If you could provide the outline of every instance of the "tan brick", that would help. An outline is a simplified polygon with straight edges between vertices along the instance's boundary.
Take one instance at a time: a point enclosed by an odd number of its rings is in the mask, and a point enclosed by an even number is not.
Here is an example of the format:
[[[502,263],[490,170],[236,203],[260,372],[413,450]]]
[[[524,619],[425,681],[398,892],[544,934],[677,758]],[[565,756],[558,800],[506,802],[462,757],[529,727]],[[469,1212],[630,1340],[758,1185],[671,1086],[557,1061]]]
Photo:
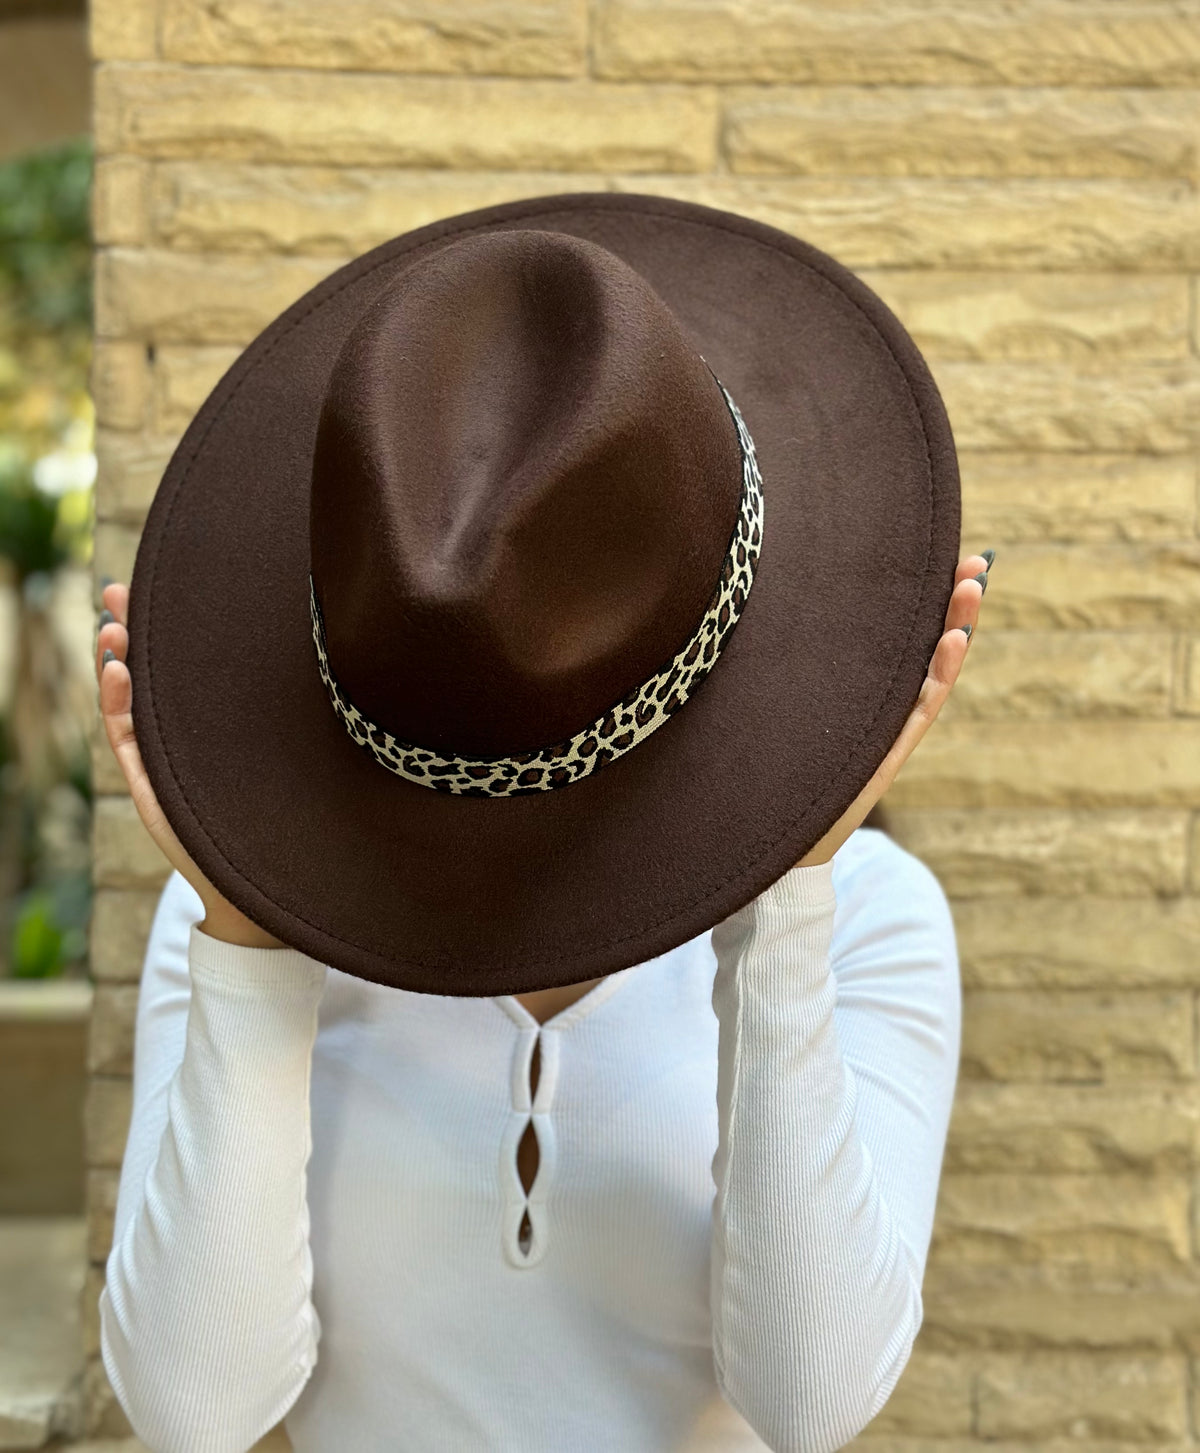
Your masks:
[[[169,862],[143,824],[131,796],[99,796],[94,803],[93,828],[93,875],[96,888],[135,888],[150,890],[163,884],[171,871]]]
[[[1100,179],[838,178],[769,179],[708,175],[696,177],[657,173],[611,177],[612,189],[672,196],[749,215],[816,245],[850,267],[927,267],[963,269],[1068,270],[1138,269],[1177,272],[1200,267],[1200,196],[1183,180]]]
[[[150,203],[152,236],[161,243],[184,249],[219,252],[300,251],[310,254],[356,255],[405,232],[460,213],[535,196],[562,193],[565,184],[561,172],[488,172],[336,166],[323,167],[185,160],[154,162]],[[609,188],[603,173],[571,173],[571,190],[602,191]]]
[[[175,342],[247,344],[287,306],[327,277],[345,259],[226,256],[156,250],[109,249],[98,256],[95,280],[95,323],[100,334],[143,337]]]
[[[1196,534],[1197,471],[1194,452],[1160,455],[975,450],[959,447],[964,541],[978,541],[981,548],[1003,542],[1049,543],[1055,541],[1078,544],[1108,541],[1173,541]]]
[[[1094,808],[1137,807],[1200,807],[1200,726],[1193,717],[1156,721],[1061,721],[1051,733],[1042,721],[937,721],[905,763],[888,792],[888,801],[896,806],[996,807],[1027,806]]]
[[[93,240],[100,245],[130,245],[145,242],[147,234],[150,164],[139,158],[123,156],[100,156],[95,159],[90,199]]]
[[[92,731],[89,737],[89,747],[93,792],[115,795],[128,790],[124,776],[108,742],[103,725],[97,710]]]
[[[87,1431],[90,1436],[105,1439],[123,1439],[132,1435],[132,1428],[110,1385],[102,1360],[98,1357],[86,1363],[84,1378],[84,1400],[87,1411]]]
[[[1195,446],[1200,405],[1200,374],[1192,363],[1124,365],[1086,374],[1048,365],[1004,363],[984,364],[935,359],[931,364],[958,442],[976,449],[1104,450],[1173,453]]]
[[[1200,540],[1173,542],[1092,543],[1084,547],[1055,543],[1044,546],[1019,542],[1006,547],[1003,565],[992,570],[980,617],[981,635],[989,623],[998,629],[1117,629],[1155,627],[1187,630],[1200,628]]]
[[[1200,812],[1192,815],[1189,855],[1189,887],[1192,892],[1200,894]]]
[[[86,1360],[100,1355],[100,1332],[99,1299],[105,1284],[105,1269],[103,1265],[89,1265],[86,1271],[80,1306],[80,1315],[83,1337],[83,1352]]]
[[[114,1220],[119,1188],[119,1171],[111,1168],[93,1168],[87,1172],[87,1216],[88,1258],[91,1263],[102,1263],[106,1258],[112,1245]]]
[[[965,1265],[942,1260],[932,1253],[923,1287],[926,1317],[920,1334],[930,1348],[947,1352],[981,1348],[1078,1349],[1197,1349],[1200,1345],[1200,1271],[1194,1263],[1116,1270],[1062,1262]]]
[[[586,0],[456,0],[451,10],[438,0],[288,0],[284,25],[277,0],[225,0],[221,5],[200,5],[191,0],[163,0],[162,55],[169,59],[219,65],[292,66],[347,70],[382,70],[412,73],[547,75],[576,75],[586,69]]]
[[[133,1435],[125,1436],[118,1435],[113,1437],[87,1438],[85,1442],[64,1444],[54,1443],[47,1445],[48,1453],[63,1453],[69,1448],[72,1453],[153,1453],[140,1439]],[[286,1450],[271,1449],[271,1453],[286,1453]],[[252,1453],[258,1453],[260,1445],[256,1444]]]
[[[1191,1424],[1193,1428],[1200,1427],[1200,1359],[1192,1358],[1189,1363],[1190,1405]]]
[[[1200,1172],[1194,1172],[1192,1178],[1192,1186],[1193,1192],[1191,1204],[1192,1219],[1191,1232],[1193,1249],[1200,1248],[1200,1193]],[[1200,1019],[1200,997],[1197,999],[1197,1014]]]
[[[1179,809],[1097,810],[1085,813],[1048,809],[1033,811],[998,803],[986,812],[935,806],[905,810],[896,792],[899,778],[886,795],[896,838],[934,871],[950,897],[1000,899],[1000,913],[1013,913],[1013,895],[1067,895],[1057,903],[1079,894],[1113,895],[1118,898],[1183,892],[1187,858],[1187,813]],[[940,717],[902,768],[901,776],[914,770],[922,753],[932,748],[934,738],[951,730]],[[1008,723],[1013,733],[1037,730],[1034,723]],[[961,733],[983,731],[983,723],[963,723]],[[1020,905],[1021,913],[1037,911],[1033,899]],[[1040,940],[1025,936],[1030,952]],[[956,914],[972,905],[955,902]]]
[[[106,575],[128,584],[131,580],[140,530],[105,520],[97,520],[93,537],[94,569],[97,580]],[[124,778],[119,776],[115,779],[124,791]],[[97,713],[96,722],[101,722]]]
[[[1192,344],[1194,352],[1200,353],[1200,279],[1193,277],[1191,281],[1192,305],[1191,309],[1192,327]]]
[[[724,149],[731,171],[757,174],[898,175],[1027,177],[1032,176],[1193,176],[1197,173],[1196,123],[1199,118],[1197,94],[1188,90],[995,88],[949,85],[940,77],[929,86],[831,86],[730,88],[725,94]]]
[[[627,78],[924,84],[1115,85],[1172,86],[1195,84],[1200,74],[1200,37],[1190,11],[1164,0],[1141,0],[1134,6],[990,0],[967,7],[896,6],[880,0],[852,5],[763,5],[753,0],[599,0],[594,16],[593,63],[599,75]]]
[[[104,61],[119,60],[150,60],[156,56],[158,13],[157,0],[94,0],[87,9],[89,50],[93,59]]]
[[[156,348],[154,364],[151,430],[158,435],[182,434],[210,393],[243,351],[240,347],[223,345],[195,346],[163,345]]]
[[[90,1072],[112,1075],[132,1074],[134,1034],[137,1008],[138,983],[124,984],[98,984],[95,989],[88,1041],[87,1066]]]
[[[960,1069],[963,1077],[996,1080],[1102,1081],[1193,1078],[1195,1070],[1192,994],[1172,990],[1105,992],[1048,989],[1031,993],[1020,990],[970,990],[965,992]]]
[[[1093,336],[1134,356],[1156,356],[1163,329],[1173,358],[1175,331],[1186,323],[1166,323],[1164,311],[1182,286],[1178,277],[1135,279],[1094,272],[1082,280],[1037,278],[1040,267],[1089,266],[1088,248],[1118,248],[1112,259],[1125,267],[1154,259],[1178,228],[1179,243],[1190,257],[1186,196],[1157,183],[1130,193],[1129,184],[1049,182],[1021,182],[855,180],[761,183],[718,177],[613,178],[604,173],[572,171],[570,190],[662,191],[755,215],[830,250],[886,292],[886,276],[871,268],[939,266],[929,288],[960,267],[963,289],[972,286],[968,269],[1013,267],[1024,272],[1013,284],[1052,305],[1056,281],[1073,304],[1060,304],[1060,321],[1031,322],[1027,331],[1071,357],[1090,356]],[[152,236],[177,248],[229,251],[285,250],[355,254],[412,228],[479,207],[565,190],[562,173],[396,170],[347,166],[296,166],[187,159],[154,163],[150,203]],[[1096,217],[1096,237],[1080,227],[1080,210]],[[995,292],[1003,283],[989,275],[983,290]],[[1104,294],[1089,311],[1089,287]],[[976,238],[975,218],[987,218]]]
[[[149,398],[149,368],[144,344],[136,341],[93,338],[89,377],[89,389],[95,406],[97,427],[130,431],[141,429],[143,425]]]
[[[1192,1085],[1080,1084],[1009,1084],[961,1078],[957,1088],[944,1160],[946,1173],[997,1173],[1034,1175],[1135,1173],[1184,1179],[1196,1160],[1199,1103]]]
[[[1189,356],[1189,289],[1187,279],[1174,275],[1093,273],[1049,274],[973,271],[863,269],[859,274],[898,315],[928,358],[987,361],[1018,360],[1100,362],[1125,358],[1164,361]]]
[[[971,1433],[974,1368],[962,1357],[935,1353],[923,1347],[918,1339],[896,1386],[884,1407],[869,1426],[873,1436],[914,1434],[929,1438],[953,1438],[959,1440]]]
[[[1015,903],[1010,897],[992,896],[955,900],[953,910],[959,949],[962,982],[966,988],[1093,989],[1192,988],[1195,983],[1196,945],[1200,940],[1200,897],[1166,897],[1028,896]]]
[[[97,984],[97,995],[107,984],[136,986],[140,979],[146,946],[161,889],[126,889],[98,888],[94,894],[90,924],[90,971]]]
[[[97,428],[94,446],[98,463],[95,500],[97,520],[141,527],[153,500],[165,469],[179,441],[178,436],[162,439],[141,434],[130,434]]]
[[[132,1086],[129,1078],[92,1076],[88,1082],[84,1110],[85,1134],[87,1150],[87,1165],[91,1167],[120,1169],[128,1136],[132,1101]]]
[[[1016,1264],[1072,1263],[1130,1274],[1143,1268],[1188,1264],[1191,1245],[1189,1180],[1183,1176],[1145,1177],[1137,1172],[1103,1176],[1054,1174],[944,1174],[940,1182],[934,1238],[940,1262]]]
[[[1182,636],[1176,643],[1175,679],[1173,707],[1176,712],[1188,715],[1200,715],[1200,634]]]
[[[1032,1453],[1036,1447],[1036,1453],[1078,1453],[1079,1443],[1070,1441],[1055,1441],[1033,1445],[1024,1440],[958,1438],[949,1449],[945,1440],[919,1436],[878,1436],[871,1433],[872,1424],[859,1437],[844,1445],[848,1453]],[[1124,1441],[1090,1440],[1086,1442],[1087,1453],[1146,1453],[1147,1444]],[[1195,1445],[1189,1441],[1181,1443],[1173,1440],[1169,1442],[1156,1441],[1153,1445],[1154,1453],[1194,1453]],[[96,1448],[95,1453],[143,1453],[142,1449],[115,1449]],[[273,1446],[269,1449],[263,1448],[261,1453],[286,1453],[286,1449],[276,1450]],[[80,1449],[78,1453],[93,1453],[92,1447]],[[257,1444],[252,1453],[260,1453]]]
[[[212,67],[153,66],[103,66],[95,72],[95,123],[98,149],[150,156],[380,165],[516,168],[702,171],[714,165],[717,127],[716,97],[710,90],[685,87],[609,85],[587,81],[447,79]]]
[[[261,1439],[255,1444],[249,1453],[292,1453],[293,1446],[287,1434],[286,1429],[281,1422],[272,1429]]]
[[[1164,1439],[1181,1439],[1187,1436],[1187,1366],[1181,1356],[1143,1357],[1039,1353],[990,1357],[978,1375],[978,1432],[985,1438],[1019,1438],[1041,1440],[1064,1436],[1089,1447],[1100,1437],[1153,1445]]]
[[[1172,640],[1166,633],[1112,632],[1016,631],[981,628],[972,639],[970,664],[962,670],[938,717],[945,722],[972,719],[1089,717],[1093,718],[1164,717],[1170,710]]]

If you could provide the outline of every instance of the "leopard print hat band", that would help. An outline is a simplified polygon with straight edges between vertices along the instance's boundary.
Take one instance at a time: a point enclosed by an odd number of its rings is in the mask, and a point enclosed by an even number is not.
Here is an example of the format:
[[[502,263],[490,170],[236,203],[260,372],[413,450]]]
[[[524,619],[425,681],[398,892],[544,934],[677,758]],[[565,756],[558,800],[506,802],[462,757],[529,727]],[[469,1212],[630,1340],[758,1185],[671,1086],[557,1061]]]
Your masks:
[[[319,670],[337,714],[356,743],[369,749],[379,764],[414,783],[459,795],[502,797],[552,790],[578,780],[634,748],[678,711],[713,668],[740,615],[750,591],[761,546],[763,519],[762,481],[751,436],[731,395],[717,378],[736,427],[742,453],[743,485],[740,511],[717,583],[703,616],[691,637],[662,668],[579,732],[551,746],[506,757],[469,757],[449,755],[397,738],[366,717],[351,702],[333,674],[327,655],[323,617],[310,571],[309,576],[310,614]]]

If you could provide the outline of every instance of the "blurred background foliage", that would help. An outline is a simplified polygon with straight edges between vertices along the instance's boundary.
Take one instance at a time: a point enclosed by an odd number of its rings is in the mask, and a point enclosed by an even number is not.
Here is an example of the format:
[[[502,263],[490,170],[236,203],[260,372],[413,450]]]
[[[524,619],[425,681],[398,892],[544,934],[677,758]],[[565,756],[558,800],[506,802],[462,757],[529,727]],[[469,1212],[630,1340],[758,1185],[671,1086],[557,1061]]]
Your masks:
[[[35,978],[86,972],[87,925],[91,906],[90,845],[92,790],[88,735],[95,702],[63,637],[60,608],[64,576],[90,574],[94,513],[94,413],[89,388],[92,324],[91,139],[85,137],[0,163],[0,575],[8,599],[10,651],[0,689],[0,975]]]

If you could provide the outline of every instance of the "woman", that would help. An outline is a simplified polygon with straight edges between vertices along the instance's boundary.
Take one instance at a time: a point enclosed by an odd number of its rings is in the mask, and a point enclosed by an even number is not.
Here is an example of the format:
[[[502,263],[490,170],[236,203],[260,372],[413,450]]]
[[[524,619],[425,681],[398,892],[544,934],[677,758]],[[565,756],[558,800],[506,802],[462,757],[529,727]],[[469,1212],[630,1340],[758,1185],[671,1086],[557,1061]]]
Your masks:
[[[449,1000],[406,1046],[423,1059],[392,1085],[350,1084],[384,1022],[383,994],[405,1001],[400,1017],[423,999],[329,971],[268,935],[222,898],[195,868],[157,806],[133,735],[124,583],[107,584],[97,648],[100,704],[106,731],[142,821],[172,866],[148,945],[139,1004],[134,1108],[101,1307],[104,1364],[136,1432],[157,1453],[240,1453],[286,1415],[297,1448],[349,1449],[339,1408],[322,1408],[321,1324],[310,1288],[335,1301],[342,1395],[378,1408],[379,1448],[783,1449],[812,1453],[844,1447],[882,1407],[903,1370],[922,1319],[921,1286],[958,1063],[960,1004],[954,933],[945,898],[929,870],[880,830],[862,825],[944,704],[965,657],[993,552],[961,560],[942,637],[917,704],[889,756],[838,824],[769,893],[765,919],[743,910],[711,933],[722,967],[788,980],[793,993],[775,1028],[789,1031],[796,1076],[773,1118],[770,1088],[742,1067],[741,1187],[767,1177],[779,1139],[792,1148],[787,1256],[772,1306],[732,1297],[713,1304],[732,1362],[758,1367],[749,1383],[702,1395],[713,1369],[702,1326],[708,1303],[705,1206],[692,1179],[661,1167],[709,1131],[706,1083],[651,1023],[612,1095],[630,1098],[618,1129],[598,1122],[570,1176],[605,1228],[591,1283],[547,1309],[517,1274],[474,1286],[457,1258],[468,1250],[420,1211],[450,1195],[482,1197],[491,1165],[463,1166],[442,1131],[453,1119],[438,1061],[470,1001]],[[600,980],[516,997],[524,1063],[541,1026],[558,1021],[623,978],[654,977],[655,962]],[[459,1326],[461,1361],[425,1368],[422,1386],[387,1371],[413,1366],[432,1303]],[[476,1299],[499,1300],[512,1344],[522,1346],[528,1314],[574,1344],[536,1347],[513,1365]],[[429,1083],[432,1124],[390,1097]],[[517,1168],[527,1193],[537,1168],[534,1138],[522,1135]],[[696,1102],[677,1106],[669,1134],[655,1123],[655,1104],[687,1091]],[[309,1197],[320,1204],[326,1246],[310,1244]],[[741,1028],[751,1042],[775,1023],[763,1008]],[[479,1404],[458,1405],[462,1376],[473,1377]],[[349,1287],[323,1285],[341,1266],[359,1279]],[[704,945],[688,945],[704,983]],[[630,1301],[601,1294],[611,1278]],[[666,1278],[641,1253],[667,1258]],[[405,1242],[395,1221],[428,1239]],[[478,1390],[489,1361],[501,1375]]]
[[[958,1064],[960,991],[953,919],[931,870],[865,820],[939,710],[963,664],[991,556],[960,559],[958,476],[946,411],[915,345],[880,299],[825,253],[752,219],[654,195],[582,193],[524,199],[425,225],[337,269],[263,331],[214,389],[171,457],[142,532],[132,585],[107,584],[97,666],[105,727],[140,816],[172,867],[148,938],[139,1000],[131,1123],[99,1311],[104,1366],[135,1431],[158,1453],[240,1453],[282,1418],[298,1453],[565,1453],[816,1453],[841,1447],[873,1419],[899,1380],[922,1320],[921,1287]]]

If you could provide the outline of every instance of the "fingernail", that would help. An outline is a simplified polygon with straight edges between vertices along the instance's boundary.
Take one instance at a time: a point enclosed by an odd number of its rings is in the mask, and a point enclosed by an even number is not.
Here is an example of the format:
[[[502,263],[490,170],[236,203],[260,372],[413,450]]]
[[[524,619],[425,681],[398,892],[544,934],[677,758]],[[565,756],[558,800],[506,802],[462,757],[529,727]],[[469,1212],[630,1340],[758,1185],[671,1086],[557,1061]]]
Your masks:
[[[107,624],[117,619],[112,612],[106,608],[100,614],[98,618],[98,630],[103,628]]]
[[[115,654],[111,649],[106,649],[102,657],[102,668],[111,660],[116,659]]]
[[[990,548],[982,552],[983,558],[986,560],[989,571],[995,557],[995,550]]]
[[[980,573],[973,578],[980,583],[983,591],[986,592],[988,578],[987,571]]]
[[[106,575],[101,577],[101,585],[102,589],[113,583],[113,577]]]
[[[969,623],[959,627],[967,636],[969,638],[972,632],[972,628]]]

